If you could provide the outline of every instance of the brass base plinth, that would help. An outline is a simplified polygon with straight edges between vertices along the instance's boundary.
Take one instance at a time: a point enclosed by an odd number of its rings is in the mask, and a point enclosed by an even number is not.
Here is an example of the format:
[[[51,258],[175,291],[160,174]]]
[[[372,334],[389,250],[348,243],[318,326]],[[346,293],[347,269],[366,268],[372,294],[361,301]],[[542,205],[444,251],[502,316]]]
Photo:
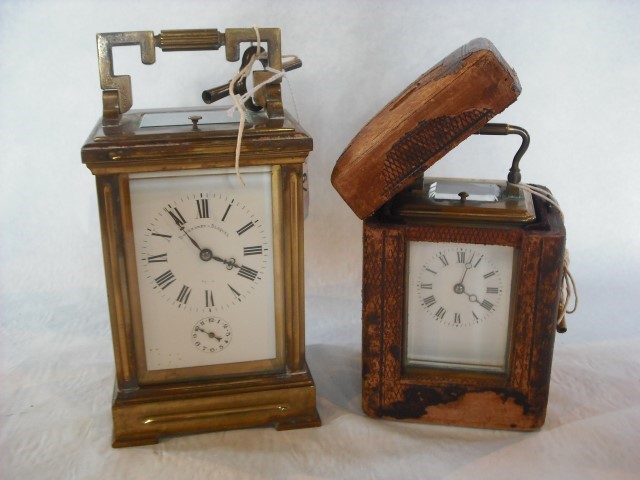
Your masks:
[[[316,407],[316,392],[311,374],[296,375],[296,380],[283,383],[280,377],[269,386],[268,380],[249,387],[225,388],[223,392],[213,383],[208,393],[206,386],[199,385],[198,391],[194,392],[189,387],[170,393],[163,387],[147,387],[144,395],[133,395],[129,392],[115,392],[112,410],[114,430],[113,431],[113,448],[154,444],[163,436],[262,426],[272,426],[279,430],[285,430],[320,426],[321,422]]]

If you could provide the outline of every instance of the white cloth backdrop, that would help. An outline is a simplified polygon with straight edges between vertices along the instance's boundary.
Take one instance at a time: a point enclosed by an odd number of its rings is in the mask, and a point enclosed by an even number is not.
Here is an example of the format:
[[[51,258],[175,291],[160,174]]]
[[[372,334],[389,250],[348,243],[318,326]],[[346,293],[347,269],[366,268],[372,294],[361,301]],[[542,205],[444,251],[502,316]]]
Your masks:
[[[640,268],[638,136],[640,56],[640,3],[633,1],[369,1],[137,1],[0,1],[0,479],[195,478],[274,479],[367,478],[524,478],[627,479],[640,477],[640,372],[638,272]],[[252,26],[281,26],[284,52],[299,54],[305,67],[289,74],[300,119],[315,141],[310,163],[311,209],[306,224],[307,356],[317,384],[322,428],[283,432],[262,428],[164,439],[158,446],[111,450],[110,401],[114,370],[105,293],[94,180],[80,161],[79,149],[101,112],[94,36],[96,32]],[[463,43],[480,36],[489,37],[518,72],[524,90],[518,101],[495,120],[524,126],[532,134],[532,145],[522,164],[524,181],[550,186],[564,209],[573,269],[580,291],[580,309],[569,321],[569,332],[557,337],[547,422],[539,433],[518,433],[379,421],[364,416],[360,408],[360,336],[361,224],[330,186],[330,171],[342,150],[370,117],[421,73]],[[199,105],[201,91],[230,79],[238,66],[226,63],[221,52],[159,53],[155,66],[142,66],[136,48],[115,49],[116,73],[132,74],[135,108]],[[473,137],[433,169],[439,175],[490,178],[504,177],[517,141]],[[292,100],[285,90],[285,103],[292,109]]]

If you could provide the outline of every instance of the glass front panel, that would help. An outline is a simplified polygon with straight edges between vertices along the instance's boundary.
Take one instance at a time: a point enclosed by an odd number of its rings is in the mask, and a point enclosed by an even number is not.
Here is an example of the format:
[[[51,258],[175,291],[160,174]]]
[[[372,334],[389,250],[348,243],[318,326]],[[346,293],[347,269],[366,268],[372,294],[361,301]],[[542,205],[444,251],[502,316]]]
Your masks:
[[[150,371],[214,365],[223,365],[274,359],[277,355],[277,334],[275,308],[273,211],[272,198],[272,167],[254,167],[241,170],[246,187],[241,187],[233,169],[224,169],[131,175],[130,180],[130,196],[146,368]]]
[[[444,368],[493,372],[505,372],[507,367],[509,344],[510,310],[515,249],[506,246],[454,243],[413,242],[408,242],[406,292],[405,365],[409,367]]]

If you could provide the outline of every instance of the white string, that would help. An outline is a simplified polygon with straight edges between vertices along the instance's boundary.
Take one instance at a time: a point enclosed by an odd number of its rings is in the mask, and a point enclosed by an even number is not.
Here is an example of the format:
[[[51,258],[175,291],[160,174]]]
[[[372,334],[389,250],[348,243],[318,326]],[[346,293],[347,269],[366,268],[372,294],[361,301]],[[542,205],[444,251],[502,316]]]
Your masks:
[[[240,116],[235,155],[235,172],[243,188],[245,185],[240,172],[240,156],[242,140],[246,119],[246,110],[244,106],[245,101],[261,88],[270,83],[280,78],[284,78],[292,91],[284,70],[279,71],[268,66],[264,69],[275,74],[258,85],[255,85],[242,96],[235,93],[235,85],[241,79],[246,77],[252,70],[254,62],[259,59],[265,58],[266,52],[261,52],[261,45],[259,29],[254,24],[253,28],[256,34],[256,53],[252,55],[248,62],[232,79],[229,84],[229,91],[234,104],[226,113],[230,116],[237,110]],[[296,114],[296,119],[298,119],[297,108],[294,101],[294,106]],[[281,58],[297,57],[293,55],[285,55]]]
[[[261,88],[270,83],[280,78],[284,78],[290,90],[297,120],[298,118],[297,106],[296,106],[289,80],[284,70],[280,71],[268,66],[264,68],[265,70],[275,74],[259,84],[254,86],[239,98],[243,105],[245,101]],[[228,113],[232,114],[234,112],[239,109],[237,104],[228,109]],[[283,55],[282,58],[299,58],[295,55]]]
[[[246,111],[240,99],[240,96],[235,93],[235,86],[238,81],[243,78],[246,77],[251,70],[256,59],[260,54],[261,46],[259,29],[254,25],[253,27],[256,34],[257,49],[255,54],[251,56],[249,62],[230,80],[229,89],[230,95],[240,115],[240,120],[237,139],[235,157],[235,172],[243,188],[245,184],[240,173],[240,167],[239,162],[242,139],[246,118]],[[232,109],[227,113],[232,114]]]
[[[566,332],[566,315],[574,313],[577,309],[578,305],[578,295],[575,280],[569,269],[570,259],[568,249],[565,249],[563,260],[563,269],[561,293],[559,305],[557,328],[560,333]],[[564,216],[562,211],[557,201],[548,190],[532,185],[519,183],[517,184],[509,183],[509,185],[519,188],[541,198],[557,208],[560,214]],[[569,309],[570,300],[575,296],[572,308]]]
[[[515,184],[509,182],[509,185],[514,186],[542,198],[557,208],[563,216],[561,208],[556,200],[549,191],[533,185],[525,184],[521,183]]]
[[[558,331],[562,333],[566,332],[566,315],[574,313],[578,306],[578,296],[574,279],[569,270],[569,254],[566,249],[563,261],[563,273],[561,295],[559,306],[558,319]],[[568,308],[572,297],[572,293],[575,293],[575,298],[571,309]]]

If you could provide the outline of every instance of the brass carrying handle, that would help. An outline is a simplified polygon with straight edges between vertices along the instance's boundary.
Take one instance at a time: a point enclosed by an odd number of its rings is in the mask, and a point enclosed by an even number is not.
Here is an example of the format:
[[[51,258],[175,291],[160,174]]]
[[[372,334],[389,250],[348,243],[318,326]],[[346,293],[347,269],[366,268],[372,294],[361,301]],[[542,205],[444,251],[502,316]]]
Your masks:
[[[488,123],[475,133],[482,135],[502,135],[517,134],[522,138],[522,142],[513,159],[511,167],[509,171],[507,179],[509,183],[516,184],[520,183],[521,179],[521,175],[519,167],[519,162],[529,147],[530,137],[527,131],[522,127],[496,123]]]
[[[150,31],[121,32],[111,33],[99,33],[96,37],[101,88],[103,92],[103,120],[108,123],[119,121],[121,115],[127,112],[133,106],[130,75],[114,75],[112,49],[116,46],[139,45],[141,50],[141,57],[144,64],[155,64],[155,47],[159,48],[163,51],[182,51],[217,50],[224,46],[227,60],[231,62],[239,60],[240,44],[244,42],[254,42],[258,39],[254,28],[230,28],[223,32],[216,29],[164,30],[157,35]],[[260,40],[266,44],[267,56],[266,63],[275,70],[281,70],[282,66],[280,32],[280,28],[259,28]],[[279,86],[269,89],[269,100],[266,111],[271,118],[281,116],[281,100]],[[280,77],[271,83],[276,84],[282,82]]]

